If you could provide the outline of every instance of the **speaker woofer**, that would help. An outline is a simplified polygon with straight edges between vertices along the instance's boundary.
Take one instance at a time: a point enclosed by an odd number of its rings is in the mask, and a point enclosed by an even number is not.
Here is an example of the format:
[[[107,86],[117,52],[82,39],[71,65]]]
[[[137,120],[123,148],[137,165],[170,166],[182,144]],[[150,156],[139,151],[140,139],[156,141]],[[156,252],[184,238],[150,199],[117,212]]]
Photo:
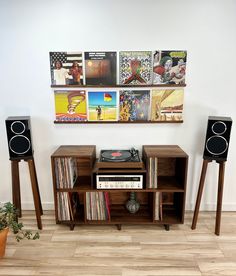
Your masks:
[[[22,135],[16,135],[11,138],[9,142],[9,146],[10,150],[16,154],[18,154],[22,155],[29,151],[31,147],[31,143],[29,139],[26,137]]]
[[[208,152],[215,156],[223,154],[228,148],[228,144],[227,140],[224,137],[216,135],[209,138],[206,143],[206,148]]]
[[[15,134],[21,134],[25,131],[26,127],[25,129],[25,124],[24,124],[20,121],[16,121],[12,123],[11,126],[11,131]]]
[[[225,133],[227,129],[227,127],[225,123],[221,121],[219,121],[215,122],[212,126],[212,132],[217,135],[221,135]]]

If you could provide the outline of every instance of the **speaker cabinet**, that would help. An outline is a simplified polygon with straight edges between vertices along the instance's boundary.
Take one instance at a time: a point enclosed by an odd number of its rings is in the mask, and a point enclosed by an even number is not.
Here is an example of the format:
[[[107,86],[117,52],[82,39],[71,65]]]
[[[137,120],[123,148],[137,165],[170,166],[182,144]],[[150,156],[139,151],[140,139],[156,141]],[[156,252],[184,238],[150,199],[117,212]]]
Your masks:
[[[232,118],[228,117],[209,116],[208,119],[208,124],[207,128],[205,145],[203,157],[205,159],[220,161],[226,161],[227,159],[229,145],[231,128],[232,124]]]
[[[28,116],[16,116],[12,117],[8,117],[6,120],[6,128],[8,141],[8,145],[10,160],[23,159],[31,158],[33,156],[32,141],[31,136],[30,117]]]

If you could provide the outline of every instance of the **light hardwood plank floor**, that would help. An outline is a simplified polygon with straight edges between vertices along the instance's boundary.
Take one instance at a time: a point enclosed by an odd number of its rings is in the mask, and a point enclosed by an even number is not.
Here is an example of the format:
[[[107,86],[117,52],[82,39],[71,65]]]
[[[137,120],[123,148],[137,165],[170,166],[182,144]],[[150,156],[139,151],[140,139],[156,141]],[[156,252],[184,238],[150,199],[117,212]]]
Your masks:
[[[123,225],[120,232],[115,226],[96,225],[84,226],[76,226],[74,231],[70,231],[68,226],[55,224],[54,213],[50,211],[45,211],[42,217],[43,229],[40,233],[40,240],[34,241],[23,241],[17,244],[12,234],[8,238],[6,256],[0,260],[0,275],[39,275],[58,276],[91,275],[138,276],[142,275],[147,276],[159,275],[163,276],[174,275],[186,276],[194,275],[199,276],[236,275],[236,212],[222,212],[221,235],[217,237],[214,233],[215,219],[215,212],[200,212],[196,231],[191,230],[193,212],[186,212],[185,225],[174,225],[170,227],[170,231],[165,231],[163,226],[143,225]],[[24,211],[22,221],[27,229],[37,230],[35,214],[31,211]]]

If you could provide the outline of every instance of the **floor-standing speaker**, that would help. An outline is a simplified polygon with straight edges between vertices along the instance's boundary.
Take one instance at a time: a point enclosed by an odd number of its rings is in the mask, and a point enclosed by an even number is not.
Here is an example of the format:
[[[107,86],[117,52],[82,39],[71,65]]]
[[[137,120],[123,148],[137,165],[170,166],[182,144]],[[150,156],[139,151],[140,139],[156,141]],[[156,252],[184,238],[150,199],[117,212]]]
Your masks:
[[[30,117],[28,116],[16,116],[12,117],[8,117],[6,120],[6,128],[8,141],[8,145],[10,160],[22,159],[31,158],[33,155],[32,143],[31,134]]]
[[[209,116],[208,121],[204,151],[203,157],[204,159],[220,161],[226,161],[227,159],[229,145],[231,128],[232,124],[232,118],[228,117]]]

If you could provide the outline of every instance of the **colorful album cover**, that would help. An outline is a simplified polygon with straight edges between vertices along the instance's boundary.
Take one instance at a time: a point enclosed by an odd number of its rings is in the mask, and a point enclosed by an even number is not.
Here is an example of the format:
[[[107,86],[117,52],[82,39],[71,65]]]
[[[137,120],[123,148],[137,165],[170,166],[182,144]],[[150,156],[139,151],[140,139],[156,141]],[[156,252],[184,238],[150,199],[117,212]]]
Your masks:
[[[184,85],[185,83],[186,66],[187,56],[187,51],[155,51],[153,57],[153,84],[177,84]]]
[[[119,56],[120,60],[120,84],[140,85],[141,84],[151,84],[152,82],[152,52],[150,51],[121,51]]]
[[[116,72],[117,56],[116,52],[85,52],[85,71],[86,85],[116,85]]]
[[[50,52],[50,58],[51,80],[51,84],[54,85],[82,85],[84,84],[83,79],[82,56],[82,52]]]
[[[67,122],[72,121],[86,121],[87,119],[86,104],[86,92],[84,91],[77,91],[73,90],[75,91],[55,91],[54,93],[55,99],[55,103],[56,121],[63,121]]]
[[[156,89],[152,91],[151,117],[151,121],[179,121],[183,120],[183,108],[184,90],[182,89]]]
[[[99,91],[95,92],[88,92],[88,109],[89,121],[117,121],[117,93],[114,91],[106,91],[100,92],[102,91]]]
[[[150,91],[148,90],[122,90],[124,91],[120,91],[120,98],[119,107],[120,105],[119,114],[119,120],[122,121],[147,121],[149,120],[150,100]]]

